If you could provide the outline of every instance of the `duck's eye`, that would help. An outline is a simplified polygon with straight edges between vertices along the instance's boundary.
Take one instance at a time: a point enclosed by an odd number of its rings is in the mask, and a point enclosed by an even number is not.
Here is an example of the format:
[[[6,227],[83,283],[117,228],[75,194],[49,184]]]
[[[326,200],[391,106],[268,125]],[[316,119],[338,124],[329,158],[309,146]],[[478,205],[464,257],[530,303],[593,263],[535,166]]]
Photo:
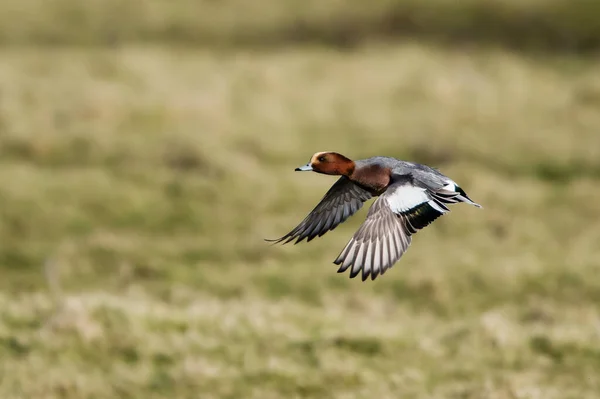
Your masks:
[[[320,156],[318,159],[319,162],[324,162],[326,161],[326,157],[324,156]]]

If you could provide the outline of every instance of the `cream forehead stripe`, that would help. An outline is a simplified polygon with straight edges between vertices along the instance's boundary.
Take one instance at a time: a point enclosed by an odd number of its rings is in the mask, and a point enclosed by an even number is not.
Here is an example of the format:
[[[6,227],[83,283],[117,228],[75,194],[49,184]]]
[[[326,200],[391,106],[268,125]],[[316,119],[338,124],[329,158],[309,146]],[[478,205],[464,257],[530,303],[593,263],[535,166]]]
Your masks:
[[[330,151],[322,151],[324,152],[319,152],[314,154],[312,157],[310,162],[312,163],[316,163],[318,157],[325,154],[332,152]]]

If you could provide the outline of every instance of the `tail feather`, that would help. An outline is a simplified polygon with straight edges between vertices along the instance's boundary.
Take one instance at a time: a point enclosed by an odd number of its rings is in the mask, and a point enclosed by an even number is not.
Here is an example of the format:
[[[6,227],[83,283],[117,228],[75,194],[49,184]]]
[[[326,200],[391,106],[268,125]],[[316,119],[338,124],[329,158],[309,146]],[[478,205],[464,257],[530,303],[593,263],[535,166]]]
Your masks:
[[[463,202],[470,204],[479,208],[483,207],[479,204],[471,200],[464,190],[457,185],[456,188],[456,192],[460,193],[459,194],[456,198]]]

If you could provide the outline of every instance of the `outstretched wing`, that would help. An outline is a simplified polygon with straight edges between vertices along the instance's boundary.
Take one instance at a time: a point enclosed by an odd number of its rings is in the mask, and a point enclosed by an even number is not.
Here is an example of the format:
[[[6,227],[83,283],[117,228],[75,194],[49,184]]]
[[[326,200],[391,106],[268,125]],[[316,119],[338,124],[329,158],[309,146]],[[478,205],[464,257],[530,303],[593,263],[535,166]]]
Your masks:
[[[340,266],[338,272],[343,272],[350,268],[350,277],[354,279],[362,270],[362,281],[366,280],[370,276],[373,281],[379,274],[383,274],[401,258],[411,244],[411,236],[449,210],[436,194],[425,188],[414,185],[413,179],[408,176],[395,176],[395,181],[382,196],[373,203],[365,220],[334,262]]]
[[[360,209],[366,201],[372,197],[368,191],[357,185],[343,175],[328,191],[318,204],[299,225],[290,232],[279,239],[265,241],[285,244],[296,239],[295,245],[305,239],[309,242],[314,238],[334,229],[341,223]]]

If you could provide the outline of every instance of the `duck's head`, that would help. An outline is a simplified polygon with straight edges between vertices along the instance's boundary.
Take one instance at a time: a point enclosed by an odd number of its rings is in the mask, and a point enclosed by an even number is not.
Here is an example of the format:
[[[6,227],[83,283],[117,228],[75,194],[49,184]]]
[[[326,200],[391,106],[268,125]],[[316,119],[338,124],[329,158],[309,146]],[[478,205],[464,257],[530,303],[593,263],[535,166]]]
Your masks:
[[[313,171],[319,173],[331,175],[350,175],[354,171],[355,163],[348,158],[338,153],[337,152],[326,152],[318,152],[314,154],[306,165],[296,168],[295,171]]]

